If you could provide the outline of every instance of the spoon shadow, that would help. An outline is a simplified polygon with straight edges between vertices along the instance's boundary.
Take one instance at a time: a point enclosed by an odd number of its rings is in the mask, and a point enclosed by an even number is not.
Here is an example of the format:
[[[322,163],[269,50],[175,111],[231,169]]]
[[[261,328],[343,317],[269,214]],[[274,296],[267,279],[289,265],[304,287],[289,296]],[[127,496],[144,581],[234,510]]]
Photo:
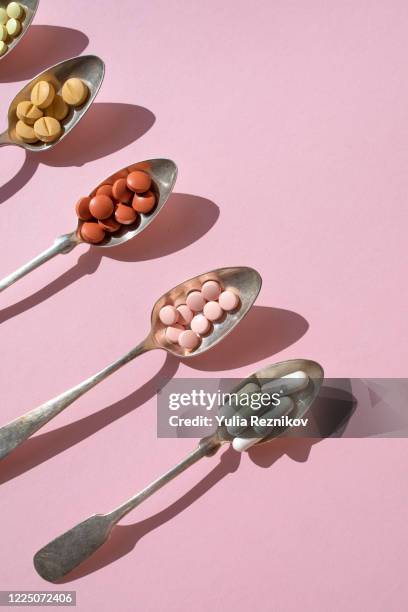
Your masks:
[[[229,474],[237,472],[242,454],[235,452],[230,445],[227,450],[223,453],[217,466],[191,489],[178,500],[160,512],[142,521],[129,525],[116,525],[107,543],[87,560],[58,582],[60,584],[68,583],[100,570],[130,553],[141,539],[185,510],[206,493],[216,484]],[[278,438],[269,444],[251,448],[248,452],[250,459],[260,467],[270,467],[285,455],[298,462],[306,462],[309,456],[312,446],[326,437],[343,431],[355,408],[355,399],[349,391],[322,386],[321,393],[312,407],[312,424],[306,435],[319,432],[320,437],[315,439],[308,437]]]
[[[150,225],[136,239],[108,249],[100,249],[92,247],[82,255],[74,266],[59,277],[33,294],[15,304],[0,310],[0,324],[38,305],[86,275],[94,273],[99,266],[103,257],[125,262],[135,262],[162,257],[183,249],[198,240],[208,232],[217,221],[219,214],[219,207],[211,201],[201,197],[187,194],[173,193],[155,221]],[[184,231],[187,225],[189,232]]]
[[[86,417],[54,430],[30,438],[19,447],[10,455],[2,460],[0,466],[0,485],[5,483],[17,477],[81,442],[115,421],[141,406],[154,397],[162,386],[164,381],[174,377],[179,367],[179,360],[167,353],[166,358],[161,368],[157,374],[141,387],[124,398]]]
[[[209,351],[199,356],[190,358],[183,363],[194,369],[205,371],[219,371],[237,368],[255,363],[279,352],[298,341],[308,330],[309,324],[300,314],[284,309],[254,305],[246,316],[226,338]]]
[[[3,203],[22,189],[33,176],[41,163],[49,166],[58,167],[82,166],[87,163],[107,156],[127,146],[141,137],[151,128],[155,121],[155,115],[146,108],[132,104],[116,103],[94,102],[89,109],[83,120],[59,143],[53,148],[43,152],[34,153],[29,151],[25,152],[25,160],[16,175],[0,188],[0,203]],[[105,133],[110,134],[107,139]]]
[[[218,464],[202,479],[191,489],[171,505],[154,515],[142,521],[129,525],[119,525],[115,526],[107,543],[91,557],[57,583],[61,584],[73,581],[99,570],[131,552],[141,539],[185,510],[200,498],[225,477],[236,472],[240,464],[241,456],[230,447],[222,453]]]
[[[44,71],[47,67],[60,62],[67,58],[80,55],[88,45],[89,39],[83,32],[71,28],[49,25],[38,25],[32,24],[15,50],[2,60],[0,83],[14,82],[31,79],[36,74]]]

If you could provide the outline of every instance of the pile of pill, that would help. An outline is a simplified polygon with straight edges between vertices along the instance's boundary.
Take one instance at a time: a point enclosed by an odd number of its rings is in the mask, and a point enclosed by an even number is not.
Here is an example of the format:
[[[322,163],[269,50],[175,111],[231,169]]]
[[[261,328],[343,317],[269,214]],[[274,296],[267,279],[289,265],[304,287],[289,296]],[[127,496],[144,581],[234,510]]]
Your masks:
[[[10,2],[6,8],[0,7],[0,56],[4,55],[7,51],[9,42],[20,34],[22,30],[22,23],[25,17],[25,12],[23,7],[17,2]]]
[[[157,204],[151,177],[147,172],[136,170],[119,177],[111,184],[102,184],[96,191],[93,197],[81,197],[76,204],[76,213],[79,219],[84,222],[80,227],[80,235],[84,241],[95,244],[103,241],[106,235],[117,232],[123,225],[127,226],[136,224],[139,220],[139,214],[149,214]]]
[[[17,121],[16,126],[16,136],[25,143],[46,142],[53,142],[62,135],[62,121],[67,117],[71,107],[79,107],[85,102],[89,94],[88,86],[79,78],[70,78],[62,85],[61,94],[56,92],[53,84],[45,80],[38,81],[30,91],[30,100],[21,101],[16,108]]]
[[[200,345],[201,337],[210,334],[214,323],[221,320],[226,313],[236,310],[240,304],[239,296],[230,289],[223,290],[219,282],[212,280],[208,280],[202,285],[200,290],[193,290],[187,293],[185,303],[179,305],[169,304],[162,307],[159,312],[159,318],[162,324],[166,326],[165,337],[170,343],[178,343],[183,349],[194,350]]]

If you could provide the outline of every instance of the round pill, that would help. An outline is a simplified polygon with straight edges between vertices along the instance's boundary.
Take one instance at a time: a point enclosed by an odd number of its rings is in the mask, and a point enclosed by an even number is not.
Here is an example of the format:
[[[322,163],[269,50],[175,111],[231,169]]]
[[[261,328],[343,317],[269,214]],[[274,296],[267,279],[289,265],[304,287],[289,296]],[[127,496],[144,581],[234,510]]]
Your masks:
[[[113,233],[119,230],[121,226],[121,224],[113,217],[109,217],[109,218],[102,220],[98,220],[98,223],[106,232]]]
[[[217,300],[221,292],[221,288],[218,282],[213,280],[209,280],[202,285],[201,292],[205,300],[210,301]]]
[[[237,307],[239,302],[239,298],[236,294],[229,290],[226,290],[221,293],[219,297],[219,304],[223,310],[228,311],[232,311]]]
[[[7,44],[3,41],[0,41],[0,56],[4,55],[7,52],[8,48]]]
[[[18,138],[24,142],[29,143],[33,143],[38,141],[39,139],[34,130],[33,127],[26,124],[23,121],[19,120],[16,125],[16,133]]]
[[[22,101],[17,105],[16,112],[17,118],[32,126],[35,122],[37,120],[43,116],[43,112],[29,101]]]
[[[69,107],[60,95],[56,94],[54,97],[53,101],[47,108],[45,114],[46,116],[53,117],[59,121],[64,120],[67,116],[69,112]]]
[[[56,140],[61,134],[62,130],[60,123],[56,119],[52,117],[43,117],[34,122],[34,130],[38,138],[39,139],[44,142],[52,142]]]
[[[81,79],[77,78],[69,78],[64,84],[61,91],[64,101],[68,104],[75,107],[83,104],[88,96],[89,91],[87,86]]]
[[[115,199],[121,202],[125,203],[129,203],[132,197],[132,192],[128,189],[126,179],[124,178],[120,178],[114,182],[112,188],[112,192]]]
[[[115,211],[115,217],[118,222],[125,225],[130,225],[134,223],[137,218],[137,214],[135,210],[130,207],[123,204],[118,204],[118,205]]]
[[[162,323],[169,326],[174,325],[178,320],[179,314],[175,307],[171,305],[166,305],[160,309],[159,314],[159,318]]]
[[[141,193],[147,192],[151,186],[151,179],[150,175],[145,172],[136,170],[130,173],[127,177],[127,184],[130,189],[136,192]]]
[[[185,330],[179,335],[178,342],[181,347],[186,349],[193,350],[198,346],[200,342],[200,338],[194,331],[190,330]]]
[[[187,295],[186,302],[187,306],[194,312],[198,312],[202,311],[205,303],[205,301],[200,291],[193,291]]]
[[[8,32],[6,26],[2,24],[0,24],[0,41],[6,41],[8,36]]]
[[[101,242],[105,237],[105,232],[103,228],[96,222],[85,222],[82,226],[80,231],[82,237],[86,242],[95,243],[95,244]]]
[[[190,324],[193,318],[194,314],[190,308],[187,305],[183,304],[177,307],[177,310],[179,314],[179,322],[184,325],[187,326]]]
[[[222,318],[223,314],[223,311],[219,303],[215,301],[211,301],[206,303],[203,309],[203,314],[204,312],[205,317],[211,321],[216,321]]]
[[[192,330],[197,333],[202,335],[207,333],[210,329],[211,325],[209,320],[202,314],[198,314],[193,317],[193,318],[190,325]]]
[[[52,102],[55,96],[55,91],[53,85],[47,81],[43,80],[36,83],[31,91],[31,102],[39,108],[43,109],[48,107]]]
[[[15,37],[18,36],[21,31],[21,24],[17,19],[13,18],[12,18],[7,21],[6,28],[8,33],[11,37]]]
[[[108,196],[104,195],[95,195],[90,202],[89,208],[91,213],[96,219],[101,220],[109,218],[113,214],[114,208],[113,202]]]
[[[106,184],[105,184],[101,186],[96,190],[96,195],[105,195],[111,198],[115,197],[113,196],[112,185]]]
[[[89,206],[91,201],[91,197],[81,197],[77,202],[75,206],[76,212],[78,218],[84,221],[88,221],[92,219],[92,214],[90,211]]]
[[[184,331],[184,327],[178,324],[167,327],[165,333],[166,338],[169,342],[176,343],[178,342],[180,334]]]
[[[9,18],[19,19],[22,17],[23,13],[23,9],[22,7],[19,3],[15,2],[12,2],[8,4],[6,11]]]
[[[0,24],[4,25],[6,24],[8,20],[8,16],[6,11],[7,10],[2,7],[0,7]]]
[[[149,213],[154,208],[156,201],[155,195],[152,191],[148,191],[142,194],[135,193],[132,202],[132,206],[137,212],[145,214]]]

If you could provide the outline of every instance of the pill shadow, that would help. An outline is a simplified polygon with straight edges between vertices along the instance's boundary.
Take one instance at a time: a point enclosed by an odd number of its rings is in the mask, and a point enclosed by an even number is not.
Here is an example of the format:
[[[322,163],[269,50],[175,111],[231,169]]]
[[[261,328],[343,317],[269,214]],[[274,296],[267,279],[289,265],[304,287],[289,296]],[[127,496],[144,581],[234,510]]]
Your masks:
[[[248,450],[249,457],[258,467],[269,468],[285,455],[298,462],[304,462],[308,460],[312,447],[316,444],[329,437],[342,437],[348,423],[356,409],[357,402],[351,391],[351,384],[349,380],[342,388],[336,388],[323,383],[318,396],[307,414],[309,421],[306,427],[293,428],[286,434],[267,443],[254,446]],[[347,381],[342,379],[343,383]]]
[[[309,325],[305,318],[297,313],[284,309],[254,305],[246,316],[226,338],[212,349],[201,355],[187,359],[184,363],[193,369],[207,371],[219,371],[237,368],[255,363],[276,354],[294,343],[302,337],[308,329]]]
[[[166,381],[174,377],[179,367],[179,359],[167,353],[164,363],[158,373],[141,387],[124,398],[88,416],[53,430],[30,438],[8,456],[0,461],[0,484],[3,484],[17,477],[70,448],[141,406],[154,397]]]
[[[107,249],[102,249],[91,247],[80,257],[75,265],[56,279],[33,294],[12,305],[0,310],[0,324],[38,305],[61,291],[83,277],[94,273],[98,268],[103,257],[114,259],[124,262],[134,262],[157,258],[179,251],[195,242],[208,232],[217,221],[219,214],[219,208],[213,201],[197,196],[188,194],[174,193],[170,197],[167,203],[154,222],[139,236],[121,245]]]
[[[38,153],[26,151],[26,156],[22,166],[15,176],[0,188],[0,203],[4,202],[14,195],[28,183],[35,173],[40,164],[57,167],[83,166],[85,164],[107,156],[127,146],[137,140],[151,128],[155,121],[155,116],[151,111],[143,107],[131,104],[111,102],[94,102],[80,123],[59,143],[51,149]],[[132,163],[138,160],[128,160]]]
[[[83,32],[71,28],[49,25],[40,25],[32,24],[24,37],[14,50],[1,61],[0,83],[15,82],[25,80],[32,80],[36,74],[43,71],[49,67],[64,60],[81,54],[88,45],[89,39]]]
[[[142,521],[129,525],[119,525],[115,526],[107,543],[86,561],[58,582],[61,584],[71,582],[102,569],[131,552],[142,538],[169,521],[192,505],[218,483],[228,476],[235,473],[238,469],[242,457],[230,447],[223,452],[217,465],[191,489],[171,505],[154,515]]]

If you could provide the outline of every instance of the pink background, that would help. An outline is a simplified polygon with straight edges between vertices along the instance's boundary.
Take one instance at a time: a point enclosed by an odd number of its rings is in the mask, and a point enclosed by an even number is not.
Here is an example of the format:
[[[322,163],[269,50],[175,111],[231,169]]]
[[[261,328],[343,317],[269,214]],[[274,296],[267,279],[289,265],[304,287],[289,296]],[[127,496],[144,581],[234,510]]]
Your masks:
[[[2,422],[8,421],[77,383],[129,349],[147,333],[151,306],[159,295],[182,280],[214,267],[243,264],[257,267],[265,282],[256,306],[241,327],[218,349],[195,362],[181,363],[158,351],[139,358],[81,399],[0,466],[1,504],[0,589],[52,589],[32,569],[33,552],[87,515],[110,510],[179,460],[194,445],[192,440],[156,440],[155,391],[161,376],[245,376],[261,365],[288,358],[307,357],[321,361],[328,376],[405,376],[407,359],[406,229],[408,218],[408,5],[398,0],[290,1],[192,0],[100,1],[93,6],[59,0],[41,0],[35,23],[21,46],[0,64],[2,112],[23,83],[51,63],[84,52],[100,54],[107,64],[106,78],[93,109],[67,140],[47,155],[26,158],[23,149],[1,149],[0,213],[2,226],[1,277],[50,245],[56,236],[74,228],[73,202],[115,169],[143,159],[168,155],[180,167],[175,192],[159,220],[140,238],[106,254],[85,246],[59,257],[2,294],[0,317]],[[229,450],[196,466],[123,520],[108,545],[61,588],[76,589],[80,611],[231,610],[401,610],[407,598],[408,531],[406,527],[408,447],[405,440],[339,440],[279,442],[241,457]]]

